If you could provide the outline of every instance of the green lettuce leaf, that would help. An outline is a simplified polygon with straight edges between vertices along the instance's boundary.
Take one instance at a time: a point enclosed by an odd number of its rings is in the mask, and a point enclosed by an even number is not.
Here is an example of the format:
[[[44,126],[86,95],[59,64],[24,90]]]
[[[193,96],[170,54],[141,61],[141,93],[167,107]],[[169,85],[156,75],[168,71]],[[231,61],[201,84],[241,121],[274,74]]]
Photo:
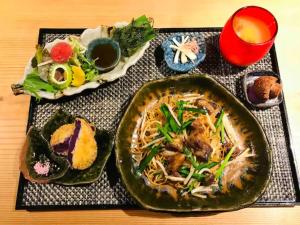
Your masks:
[[[80,66],[85,73],[86,77],[85,76],[86,81],[92,81],[98,74],[99,76],[99,72],[97,69],[95,65],[95,61],[92,61],[88,60],[84,53],[86,49],[85,48],[77,39],[71,36],[69,37],[69,41],[72,47],[74,52],[73,56],[70,60],[71,64],[73,64],[77,66]]]
[[[41,79],[38,74],[33,72],[33,73],[28,74],[26,78],[23,83],[23,90],[27,91],[33,94],[38,99],[40,99],[40,96],[38,95],[38,91],[45,91],[53,93],[57,92],[57,90],[55,87]]]

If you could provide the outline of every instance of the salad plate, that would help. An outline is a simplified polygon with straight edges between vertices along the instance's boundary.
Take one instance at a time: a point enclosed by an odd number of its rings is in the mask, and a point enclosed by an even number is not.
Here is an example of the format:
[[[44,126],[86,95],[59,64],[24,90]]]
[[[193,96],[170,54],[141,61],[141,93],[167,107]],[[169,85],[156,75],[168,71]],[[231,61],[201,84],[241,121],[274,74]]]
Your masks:
[[[29,94],[39,99],[43,98],[48,99],[55,99],[80,93],[87,89],[94,89],[107,82],[111,82],[125,75],[129,67],[136,64],[150,45],[150,40],[154,38],[155,34],[151,22],[152,21],[143,15],[135,20],[133,19],[131,23],[123,22],[117,22],[113,27],[106,26],[102,26],[92,29],[85,29],[80,36],[71,35],[63,39],[56,39],[52,42],[46,43],[44,47],[38,45],[35,56],[30,59],[25,68],[23,78],[17,83],[12,85],[12,89],[15,95],[22,94]],[[113,40],[120,45],[121,51],[121,55],[117,64],[112,67],[110,71],[99,71],[96,66],[97,60],[104,60],[107,54],[107,50],[101,53],[100,57],[92,61],[86,54],[90,43],[96,40],[102,40],[109,39]],[[136,38],[138,34],[140,38]]]

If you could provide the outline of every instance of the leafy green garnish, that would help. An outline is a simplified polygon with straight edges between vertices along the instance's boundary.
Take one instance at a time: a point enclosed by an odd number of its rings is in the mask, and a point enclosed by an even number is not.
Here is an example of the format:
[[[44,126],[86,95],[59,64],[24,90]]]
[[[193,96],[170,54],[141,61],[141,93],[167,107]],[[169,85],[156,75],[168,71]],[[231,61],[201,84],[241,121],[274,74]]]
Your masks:
[[[178,133],[180,131],[180,127],[175,120],[169,110],[169,109],[166,104],[162,104],[160,108],[161,111],[164,115],[168,124],[169,124],[172,131]]]
[[[184,107],[184,110],[187,111],[198,113],[205,114],[207,114],[207,110],[203,108],[192,108]]]
[[[188,192],[191,192],[195,187],[195,185],[197,181],[195,180],[193,180],[189,186],[188,184]]]
[[[224,125],[222,122],[221,127],[221,143],[223,143],[224,145],[225,141],[225,132]]]
[[[34,57],[33,57],[31,61],[31,65],[33,68],[37,68],[38,64],[40,64],[42,62],[43,58],[43,47],[39,45],[36,45],[36,52]]]
[[[206,176],[202,174],[195,173],[192,175],[192,179],[193,178],[201,182],[202,181],[203,181]],[[184,177],[187,177],[188,176],[190,172],[187,168],[181,167],[178,172]]]
[[[169,133],[169,125],[167,124],[165,124],[164,127],[160,127],[162,126],[158,125],[158,131],[165,137],[168,142],[172,142],[173,140]]]
[[[83,55],[85,54],[78,54],[78,58],[81,63],[81,67],[85,73],[86,77],[86,80],[89,81],[93,80],[99,73],[95,65],[95,59],[94,61],[90,61]]]
[[[23,83],[23,89],[33,94],[38,100],[41,98],[38,94],[38,91],[45,91],[53,93],[57,92],[57,90],[55,87],[48,83],[42,80],[37,73],[31,73],[27,75],[26,78]]]
[[[71,36],[70,38],[69,36],[69,40],[74,52],[73,55],[73,56],[70,60],[71,63],[77,66],[81,66],[82,70],[86,73],[85,74],[86,81],[92,81],[98,74],[99,76],[99,72],[97,69],[95,65],[95,60],[93,61],[88,60],[84,53],[85,51],[85,49],[83,45],[79,42],[77,38]]]
[[[219,163],[215,162],[207,162],[209,163],[204,163],[197,165],[199,166],[195,168],[198,170],[200,170],[204,168],[208,168],[209,169],[217,165]]]
[[[77,66],[80,66],[81,68],[81,63],[78,58],[78,54],[75,52],[73,52],[73,56],[69,59],[69,64]]]
[[[183,113],[185,109],[183,105],[187,103],[183,101],[179,101],[176,103],[177,107],[177,119],[181,125],[180,127],[171,113],[167,105],[166,104],[162,104],[160,108],[160,109],[164,116],[166,120],[166,123],[168,130],[164,129],[163,130],[160,126],[159,130],[167,139],[170,143],[171,140],[171,137],[167,137],[166,134],[167,133],[170,131],[174,132],[178,134],[183,132],[187,127],[191,125],[194,120],[195,119],[186,120],[188,121],[183,122]],[[198,113],[204,109],[196,109]]]
[[[181,126],[181,130],[183,131],[185,129],[193,123],[194,119],[192,119],[185,121]]]
[[[222,109],[220,114],[215,124],[215,125],[216,130],[221,124],[223,119],[224,114],[224,110]]]
[[[177,117],[178,117],[178,121],[182,124],[183,120],[183,114],[184,104],[186,104],[186,102],[185,102],[181,100],[182,101],[179,101],[176,103],[177,107],[178,114]]]
[[[199,164],[190,150],[186,147],[183,148],[183,153],[185,154],[187,158],[192,164],[194,168],[196,168],[200,165]]]
[[[154,156],[159,153],[160,149],[160,146],[154,146],[156,147],[152,147],[149,154],[143,158],[143,159],[140,163],[137,169],[138,174],[139,173],[142,173],[145,169]]]
[[[235,149],[235,146],[233,146],[228,153],[218,169],[217,170],[215,174],[216,179],[219,179],[221,176],[225,168],[229,161],[231,156]]]
[[[121,50],[122,55],[126,57],[128,57],[132,55],[141,47],[148,41],[149,41],[155,37],[155,32],[153,28],[152,20],[148,18],[144,15],[134,20],[128,25],[124,27],[120,28],[114,28],[112,38],[119,43]]]
[[[225,112],[223,108],[222,109],[217,120],[214,125],[215,125],[216,130],[217,129],[216,133],[217,132],[219,136],[220,134],[221,139],[221,143],[223,143],[224,145],[225,141],[225,130],[223,120],[223,116],[224,118]]]
[[[37,45],[36,48],[36,52],[35,56],[37,61],[37,65],[38,64],[42,63],[43,57],[43,47],[39,45]]]
[[[81,44],[77,38],[78,37],[70,36],[68,38],[69,42],[72,47],[73,51],[76,53],[80,53],[85,51],[85,47]]]

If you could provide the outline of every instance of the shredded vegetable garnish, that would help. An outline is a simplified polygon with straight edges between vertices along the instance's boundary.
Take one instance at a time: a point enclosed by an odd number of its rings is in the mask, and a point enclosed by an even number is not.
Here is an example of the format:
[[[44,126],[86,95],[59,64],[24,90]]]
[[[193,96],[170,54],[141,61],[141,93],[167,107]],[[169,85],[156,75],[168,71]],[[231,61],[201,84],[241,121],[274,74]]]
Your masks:
[[[231,184],[240,187],[241,181],[237,179],[243,176],[250,178],[251,176],[246,173],[248,168],[253,168],[254,164],[250,159],[256,155],[254,153],[244,149],[236,144],[240,142],[239,137],[226,114],[224,108],[215,103],[198,93],[165,95],[159,99],[150,103],[143,112],[136,131],[137,137],[134,142],[131,152],[136,163],[138,172],[142,175],[146,182],[153,187],[158,187],[162,185],[167,186],[171,196],[176,198],[174,192],[178,193],[183,197],[207,198],[212,197],[219,193],[229,191]],[[236,155],[235,151],[241,153]]]
[[[230,159],[230,158],[236,147],[237,146],[235,146],[231,148],[229,152],[226,156],[224,160],[221,164],[219,168],[216,172],[215,175],[216,179],[219,179],[221,176],[224,170]]]

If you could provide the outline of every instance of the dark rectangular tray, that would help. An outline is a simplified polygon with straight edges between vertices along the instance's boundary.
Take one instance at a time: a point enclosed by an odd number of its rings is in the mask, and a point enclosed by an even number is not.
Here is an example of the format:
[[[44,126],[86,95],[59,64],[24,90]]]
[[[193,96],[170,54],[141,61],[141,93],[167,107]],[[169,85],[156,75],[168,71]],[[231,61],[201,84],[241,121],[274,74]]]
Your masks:
[[[219,35],[221,28],[164,28],[157,30],[157,36],[138,63],[128,69],[126,76],[93,90],[87,90],[78,95],[63,98],[56,101],[43,100],[38,103],[31,97],[27,128],[32,125],[41,127],[52,114],[59,108],[75,114],[83,116],[91,121],[99,128],[103,128],[115,132],[119,120],[131,97],[140,86],[148,81],[176,74],[168,69],[163,59],[163,54],[160,44],[170,35],[177,33],[193,35],[203,35],[206,41],[207,55],[203,63],[188,73],[207,73],[224,85],[252,111],[261,123],[269,139],[273,153],[273,170],[267,190],[253,206],[292,206],[300,202],[299,185],[296,166],[291,146],[290,133],[285,103],[284,101],[278,106],[264,110],[251,109],[244,97],[241,81],[243,76],[249,72],[261,70],[269,70],[279,74],[276,52],[274,45],[266,56],[259,62],[246,68],[238,68],[227,63],[220,54],[218,45]],[[112,155],[99,181],[89,185],[68,187],[54,184],[34,184],[25,180],[21,173],[20,177],[16,203],[16,209],[39,210],[62,209],[96,209],[118,208],[122,209],[139,208],[123,186],[116,168],[114,155]],[[63,38],[68,34],[80,34],[84,29],[40,29],[38,44],[52,41],[56,38]]]

